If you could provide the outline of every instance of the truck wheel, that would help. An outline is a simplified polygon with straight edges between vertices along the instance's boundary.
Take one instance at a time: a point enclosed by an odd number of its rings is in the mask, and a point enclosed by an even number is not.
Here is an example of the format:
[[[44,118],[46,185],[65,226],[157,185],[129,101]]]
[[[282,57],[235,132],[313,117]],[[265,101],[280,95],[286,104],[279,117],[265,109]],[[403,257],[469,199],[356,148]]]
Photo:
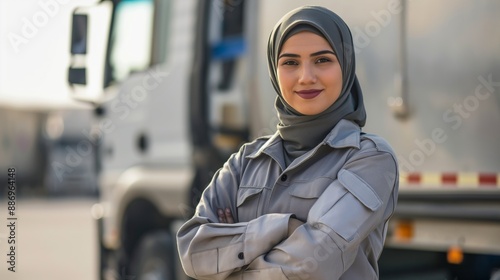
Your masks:
[[[133,257],[132,264],[132,275],[136,277],[137,280],[174,280],[174,249],[171,236],[167,231],[158,231],[146,235],[142,238]]]

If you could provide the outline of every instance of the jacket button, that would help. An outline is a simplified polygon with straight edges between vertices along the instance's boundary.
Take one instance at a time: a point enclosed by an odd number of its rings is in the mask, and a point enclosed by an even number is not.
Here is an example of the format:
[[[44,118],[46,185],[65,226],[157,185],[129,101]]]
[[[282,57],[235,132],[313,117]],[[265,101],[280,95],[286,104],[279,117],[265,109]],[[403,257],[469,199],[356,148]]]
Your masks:
[[[238,258],[241,260],[245,259],[244,258],[244,254],[245,253],[241,252],[238,254]]]
[[[282,181],[286,181],[287,179],[287,175],[285,174],[283,174],[280,179]]]

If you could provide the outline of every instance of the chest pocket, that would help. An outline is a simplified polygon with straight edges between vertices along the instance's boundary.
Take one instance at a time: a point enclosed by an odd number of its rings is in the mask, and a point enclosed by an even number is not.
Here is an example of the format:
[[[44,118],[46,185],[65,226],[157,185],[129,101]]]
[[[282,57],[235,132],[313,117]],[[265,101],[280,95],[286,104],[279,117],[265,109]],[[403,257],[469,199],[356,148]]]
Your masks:
[[[307,182],[294,183],[289,192],[290,197],[289,201],[289,205],[290,213],[294,213],[298,219],[306,222],[309,211],[313,205],[321,195],[330,183],[331,183],[332,179],[328,178],[317,178],[317,179]]]
[[[247,222],[251,220],[256,218],[258,214],[261,207],[262,201],[262,196],[263,188],[255,187],[241,187],[238,189],[237,200],[238,218],[238,222]]]

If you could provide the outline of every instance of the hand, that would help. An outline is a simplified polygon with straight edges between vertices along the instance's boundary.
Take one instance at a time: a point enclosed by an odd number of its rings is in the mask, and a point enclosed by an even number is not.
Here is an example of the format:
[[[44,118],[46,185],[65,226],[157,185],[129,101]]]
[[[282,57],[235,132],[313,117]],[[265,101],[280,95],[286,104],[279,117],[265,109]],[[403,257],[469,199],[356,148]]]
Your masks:
[[[286,236],[289,236],[300,226],[304,224],[302,221],[292,217],[292,218],[289,219],[288,228],[288,235]]]
[[[225,210],[219,208],[217,212],[218,212],[218,216],[220,224],[221,223],[225,223],[232,224],[234,223],[234,219],[230,209],[229,208],[225,208]]]

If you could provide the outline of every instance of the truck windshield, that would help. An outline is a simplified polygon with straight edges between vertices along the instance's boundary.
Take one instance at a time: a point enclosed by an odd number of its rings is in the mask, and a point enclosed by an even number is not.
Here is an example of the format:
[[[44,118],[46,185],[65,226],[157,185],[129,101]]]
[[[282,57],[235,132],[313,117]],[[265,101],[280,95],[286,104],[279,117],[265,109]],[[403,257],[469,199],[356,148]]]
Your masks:
[[[149,65],[151,60],[154,8],[154,0],[126,0],[119,2],[116,8],[115,19],[112,30],[110,57],[110,64],[112,71],[112,80],[119,81],[127,77],[130,73],[145,70]]]

